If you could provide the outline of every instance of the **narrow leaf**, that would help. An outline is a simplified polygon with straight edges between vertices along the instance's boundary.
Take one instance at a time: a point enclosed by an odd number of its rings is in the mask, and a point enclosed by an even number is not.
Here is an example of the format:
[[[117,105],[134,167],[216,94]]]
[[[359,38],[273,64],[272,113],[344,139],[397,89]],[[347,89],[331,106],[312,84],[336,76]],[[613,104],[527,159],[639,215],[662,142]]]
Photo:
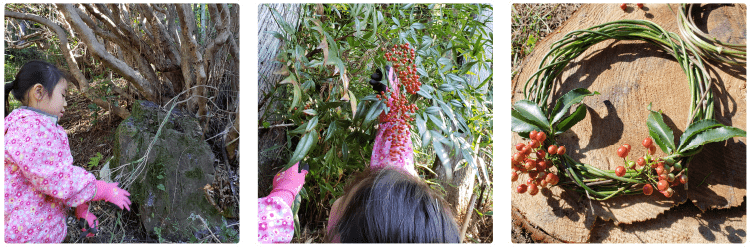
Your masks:
[[[527,119],[523,118],[523,117],[519,112],[515,110],[511,110],[512,117],[511,120],[511,131],[518,133],[523,137],[528,137],[528,133],[534,130],[542,130],[542,128],[530,123]]]
[[[568,92],[559,99],[558,99],[556,104],[552,112],[552,124],[554,124],[560,120],[565,116],[572,105],[580,103],[584,97],[599,94],[598,92],[591,92],[584,88],[578,88]]]
[[[674,138],[673,131],[664,123],[663,118],[661,113],[650,110],[651,112],[647,119],[647,125],[649,129],[649,133],[661,150],[667,154],[671,154],[673,150],[675,150]]]
[[[314,129],[317,125],[318,121],[318,116],[314,116],[313,118],[309,120],[305,129],[305,132],[309,132]]]
[[[687,151],[702,145],[710,143],[724,141],[731,138],[736,137],[746,137],[746,132],[738,128],[733,127],[729,126],[722,126],[717,128],[705,130],[697,134],[691,139],[689,141],[681,151]]]
[[[563,132],[569,129],[579,122],[585,118],[587,111],[586,106],[582,104],[577,107],[577,108],[572,114],[565,118],[556,126],[556,130],[560,132]]]
[[[677,150],[683,151],[687,141],[697,134],[707,129],[708,129],[720,126],[724,126],[724,125],[715,120],[711,119],[706,119],[704,120],[700,120],[692,123],[685,131],[680,138],[679,146]]]
[[[316,130],[311,130],[313,131],[306,134],[302,137],[297,145],[289,162],[285,167],[290,167],[303,159],[307,154],[313,145],[314,145],[318,138],[318,134]]]
[[[520,100],[515,103],[513,107],[524,119],[528,120],[529,123],[539,127],[543,128],[544,131],[549,132],[550,128],[550,124],[548,120],[545,116],[542,110],[534,102],[527,100]]]

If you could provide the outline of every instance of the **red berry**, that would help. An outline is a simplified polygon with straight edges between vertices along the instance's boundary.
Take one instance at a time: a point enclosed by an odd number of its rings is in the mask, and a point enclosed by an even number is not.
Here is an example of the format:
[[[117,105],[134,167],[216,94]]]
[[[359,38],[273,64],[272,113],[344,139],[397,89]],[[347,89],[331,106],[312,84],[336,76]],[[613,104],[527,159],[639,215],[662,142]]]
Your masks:
[[[655,170],[656,170],[657,175],[662,175],[665,171],[663,166],[657,166]]]
[[[536,195],[539,191],[539,189],[536,184],[531,184],[528,186],[529,190],[529,194],[532,195]]]
[[[514,147],[519,151],[523,150],[523,149],[525,146],[525,144],[521,143],[519,143]]]
[[[536,178],[539,172],[537,171],[531,171],[527,174],[529,174],[529,181],[526,182],[530,182],[530,180],[532,180]]]
[[[549,183],[545,180],[541,180],[539,184],[541,188],[542,187],[546,187],[548,184]]]
[[[546,139],[546,134],[543,132],[538,132],[536,136],[536,140],[540,142],[541,143],[543,143]]]
[[[531,147],[529,146],[524,146],[523,150],[521,152],[526,156],[528,156],[531,152]]]
[[[626,148],[627,149],[627,153],[629,153],[631,150],[631,146],[628,144],[623,144],[622,146]]]
[[[652,188],[651,184],[647,184],[643,186],[643,193],[646,195],[651,195],[653,192],[653,186]]]
[[[518,186],[516,190],[517,192],[517,193],[521,194],[525,193],[527,189],[527,185],[523,184],[522,184]]]
[[[549,168],[549,162],[547,161],[542,161],[536,164],[538,165],[537,167],[542,169],[540,170],[543,170]]]
[[[617,150],[617,155],[622,158],[624,158],[628,155],[628,151],[626,147],[622,146]]]
[[[646,148],[649,148],[653,146],[653,140],[649,137],[648,137],[642,141],[642,145]]]
[[[512,174],[511,181],[514,182],[518,179],[518,174],[514,171],[512,171]]]
[[[673,195],[674,191],[672,188],[668,188],[665,190],[660,192],[666,197],[669,198]]]
[[[663,191],[667,189],[668,187],[668,183],[664,180],[659,180],[659,183],[658,181],[657,186],[658,190]]]
[[[636,164],[638,164],[640,166],[644,166],[646,163],[644,158],[642,157],[641,157],[637,160]]]
[[[544,158],[545,156],[545,151],[540,149],[540,150],[536,152],[537,159],[538,158]]]
[[[643,9],[643,3],[638,3],[636,4],[639,9]]]
[[[526,184],[530,186],[531,185],[535,184],[536,183],[535,178],[532,178],[531,175],[532,172],[530,172],[530,176],[531,177],[527,178]]]
[[[528,170],[532,170],[533,169],[536,167],[536,162],[532,160],[527,160],[529,161],[526,161],[524,168]]]
[[[533,140],[535,140],[536,134],[537,136],[538,131],[534,130],[532,130],[529,134],[529,138]]]
[[[556,185],[559,180],[559,179],[555,174],[549,173],[548,173],[545,178],[546,181],[551,185]]]
[[[513,156],[513,160],[518,164],[519,164],[523,161],[524,157],[524,155],[523,154],[519,152],[520,153],[515,153]]]
[[[615,174],[620,177],[624,176],[626,172],[626,169],[622,166],[618,166],[615,170]]]
[[[558,149],[557,146],[553,145],[551,145],[547,148],[549,149],[547,150],[549,154],[556,154]]]
[[[680,183],[685,184],[687,184],[688,179],[687,175],[684,174],[680,176],[679,179]]]
[[[627,7],[626,3],[622,3],[620,6],[620,7],[623,11],[627,9]]]
[[[529,144],[530,147],[536,149],[534,148],[538,148],[540,145],[540,144],[537,140],[532,140]]]
[[[649,153],[650,155],[654,155],[656,150],[656,147],[655,146],[651,146],[649,149]]]
[[[560,146],[557,151],[557,155],[561,155],[565,154],[566,150],[564,146]]]

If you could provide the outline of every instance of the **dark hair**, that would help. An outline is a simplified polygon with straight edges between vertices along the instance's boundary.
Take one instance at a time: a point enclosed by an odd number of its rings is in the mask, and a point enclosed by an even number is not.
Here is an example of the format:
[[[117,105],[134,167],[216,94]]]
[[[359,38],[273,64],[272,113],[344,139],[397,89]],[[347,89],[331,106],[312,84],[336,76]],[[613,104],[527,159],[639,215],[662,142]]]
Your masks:
[[[45,89],[50,97],[51,96],[58,82],[62,79],[66,78],[64,73],[62,72],[52,64],[42,61],[30,61],[23,65],[13,81],[5,84],[5,117],[9,114],[9,109],[8,96],[12,91],[14,98],[27,105],[27,99],[25,99],[27,91],[35,85],[40,83]]]
[[[399,170],[391,169],[381,169],[372,171],[367,170],[355,179],[347,188],[349,200],[340,218],[327,236],[332,241],[337,235],[341,243],[456,243],[460,242],[457,225],[447,202],[420,179]],[[359,185],[355,192],[348,192],[355,184]]]

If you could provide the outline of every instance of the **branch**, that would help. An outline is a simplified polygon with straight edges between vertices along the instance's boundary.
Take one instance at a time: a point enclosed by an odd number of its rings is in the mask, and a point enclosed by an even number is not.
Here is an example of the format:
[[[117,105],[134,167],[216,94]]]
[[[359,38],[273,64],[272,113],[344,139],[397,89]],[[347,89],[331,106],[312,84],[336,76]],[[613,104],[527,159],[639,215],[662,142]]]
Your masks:
[[[182,64],[183,74],[186,81],[186,87],[189,88],[195,85],[199,85],[204,84],[206,77],[205,68],[201,66],[203,62],[202,54],[198,50],[197,43],[193,35],[195,24],[194,16],[189,4],[177,4],[176,7],[178,16],[180,20],[180,26],[182,30],[181,35],[182,44],[181,55],[183,59]],[[194,109],[196,104],[194,101],[189,104],[189,109]],[[194,74],[191,73],[191,65],[195,70]],[[194,76],[196,79],[192,80]]]
[[[146,89],[142,86],[150,84],[136,71],[131,68],[125,63],[107,52],[105,47],[97,40],[92,31],[81,19],[77,14],[74,5],[70,4],[57,4],[58,8],[62,14],[66,16],[73,29],[78,33],[79,33],[81,41],[87,45],[91,52],[110,68],[129,81],[144,95],[147,100],[155,102],[152,90],[150,89]],[[84,79],[82,74],[80,79]]]
[[[89,84],[85,77],[81,72],[75,59],[70,51],[68,39],[64,29],[58,25],[47,19],[40,16],[9,11],[5,11],[5,17],[27,20],[33,21],[44,25],[53,30],[57,35],[60,41],[60,48],[71,72],[80,85],[82,93],[100,107],[111,111],[116,115],[124,119],[128,117],[130,113],[127,110],[116,105],[114,106],[95,95],[91,95],[89,91]]]

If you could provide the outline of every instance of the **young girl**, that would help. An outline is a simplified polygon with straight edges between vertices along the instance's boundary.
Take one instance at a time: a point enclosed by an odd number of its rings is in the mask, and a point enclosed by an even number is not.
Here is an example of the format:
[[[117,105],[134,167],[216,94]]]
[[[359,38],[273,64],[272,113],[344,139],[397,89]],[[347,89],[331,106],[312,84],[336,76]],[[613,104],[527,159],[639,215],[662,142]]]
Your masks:
[[[64,115],[66,105],[65,94],[68,84],[61,71],[49,63],[38,61],[33,61],[25,64],[18,73],[14,81],[5,85],[6,112],[5,123],[5,192],[4,196],[5,216],[5,243],[61,243],[67,234],[66,218],[68,207],[75,207],[75,217],[85,219],[90,227],[88,237],[93,236],[96,232],[96,217],[88,211],[88,202],[102,200],[113,203],[120,208],[129,210],[130,201],[128,192],[117,187],[118,184],[95,180],[95,176],[80,167],[74,166],[65,130],[57,124],[58,119]],[[8,114],[8,98],[9,92],[22,103],[21,107]]]
[[[396,124],[386,118],[380,118],[380,125],[374,144],[370,167],[356,177],[345,189],[345,194],[334,202],[329,215],[327,239],[332,242],[355,243],[455,243],[459,242],[458,228],[446,201],[419,178],[414,168],[412,143],[408,132],[399,132],[391,127]],[[303,185],[307,170],[301,170],[296,165],[274,176],[272,192],[269,196],[259,199],[259,243],[287,243],[291,241],[294,231],[292,215],[290,207],[295,196]],[[379,83],[380,77],[379,69],[372,77],[371,83],[376,90],[383,91],[385,87]],[[398,88],[398,80],[393,77],[393,69],[387,69],[391,87]]]

